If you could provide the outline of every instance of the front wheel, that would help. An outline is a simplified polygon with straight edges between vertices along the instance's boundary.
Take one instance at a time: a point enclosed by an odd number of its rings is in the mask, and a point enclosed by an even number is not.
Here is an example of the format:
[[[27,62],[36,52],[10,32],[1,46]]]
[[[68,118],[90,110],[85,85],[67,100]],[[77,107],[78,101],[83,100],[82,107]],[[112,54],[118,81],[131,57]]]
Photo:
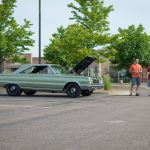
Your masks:
[[[20,96],[22,92],[19,86],[20,85],[14,84],[10,84],[12,85],[7,85],[6,87],[6,91],[9,96]]]
[[[79,85],[75,83],[71,83],[67,85],[69,86],[66,87],[67,96],[69,97],[76,98],[80,96],[81,92],[81,90],[79,86],[77,86]]]
[[[84,90],[80,93],[84,96],[90,96],[93,92],[94,91]]]

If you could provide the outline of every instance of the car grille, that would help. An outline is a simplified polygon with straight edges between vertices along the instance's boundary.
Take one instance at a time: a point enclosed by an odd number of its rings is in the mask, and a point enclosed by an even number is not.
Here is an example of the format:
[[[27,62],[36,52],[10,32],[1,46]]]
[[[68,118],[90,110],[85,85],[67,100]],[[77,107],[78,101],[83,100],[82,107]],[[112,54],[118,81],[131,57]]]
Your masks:
[[[99,79],[93,79],[93,83],[99,83]]]

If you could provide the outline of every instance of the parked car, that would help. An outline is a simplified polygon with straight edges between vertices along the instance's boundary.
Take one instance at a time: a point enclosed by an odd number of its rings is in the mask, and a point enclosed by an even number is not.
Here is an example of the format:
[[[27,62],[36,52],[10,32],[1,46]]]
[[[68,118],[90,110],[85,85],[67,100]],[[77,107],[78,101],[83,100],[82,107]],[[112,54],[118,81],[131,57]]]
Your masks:
[[[58,65],[54,64],[27,64],[23,65],[18,69],[15,72],[7,74],[0,74],[0,86],[6,88],[6,91],[9,96],[19,96],[23,92],[27,95],[32,95],[36,93],[37,91],[50,92],[55,92],[59,93],[63,92],[67,94],[68,98],[69,97],[75,98],[80,96],[80,94],[84,96],[88,96],[91,95],[96,88],[102,88],[103,84],[102,79],[99,78],[99,79],[87,76],[81,76],[80,73],[88,67],[95,59],[91,57],[86,57],[77,64],[73,69],[68,72],[62,67]]]

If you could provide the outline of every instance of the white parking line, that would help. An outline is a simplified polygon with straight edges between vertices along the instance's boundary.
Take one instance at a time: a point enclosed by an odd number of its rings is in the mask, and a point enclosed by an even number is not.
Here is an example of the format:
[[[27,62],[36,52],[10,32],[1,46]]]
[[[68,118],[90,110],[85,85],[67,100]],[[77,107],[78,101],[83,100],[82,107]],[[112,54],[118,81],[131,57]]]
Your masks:
[[[31,106],[31,108],[35,106],[29,105],[9,105],[3,104],[5,105],[0,105],[0,107],[17,107],[30,108]]]
[[[39,109],[40,108],[45,109],[49,109],[53,107],[60,105],[58,103],[58,105],[44,106],[30,105],[0,105],[0,107],[4,107],[15,108],[35,108]],[[63,104],[62,103],[62,105],[63,105]]]
[[[105,121],[108,122],[110,124],[119,124],[126,123],[126,121],[122,120],[114,120],[110,121]]]

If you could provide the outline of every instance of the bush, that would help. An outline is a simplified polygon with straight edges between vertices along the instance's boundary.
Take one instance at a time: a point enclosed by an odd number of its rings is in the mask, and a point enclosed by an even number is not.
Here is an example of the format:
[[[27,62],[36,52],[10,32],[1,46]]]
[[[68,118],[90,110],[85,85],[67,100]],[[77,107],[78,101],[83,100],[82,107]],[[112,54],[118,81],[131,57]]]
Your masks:
[[[104,85],[104,90],[111,90],[112,88],[112,84],[110,76],[107,74],[108,75],[104,75],[103,79]]]

